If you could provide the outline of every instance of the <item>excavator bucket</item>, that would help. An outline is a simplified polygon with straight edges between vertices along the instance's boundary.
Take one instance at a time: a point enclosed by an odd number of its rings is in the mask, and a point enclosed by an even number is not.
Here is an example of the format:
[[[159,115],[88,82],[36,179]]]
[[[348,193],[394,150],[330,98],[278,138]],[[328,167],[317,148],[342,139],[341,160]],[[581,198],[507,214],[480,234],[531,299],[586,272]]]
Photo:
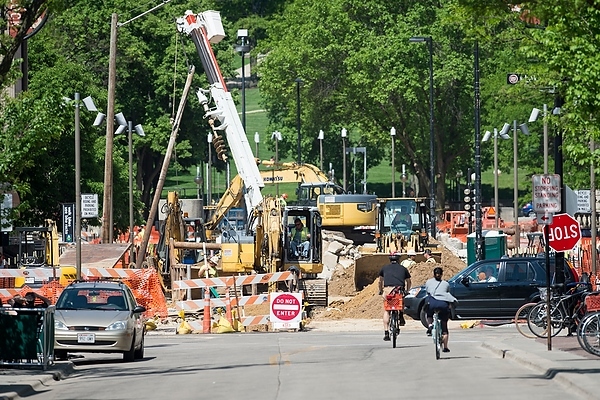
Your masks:
[[[363,253],[359,258],[355,259],[354,266],[354,276],[355,290],[359,291],[378,280],[380,269],[385,265],[390,263],[389,254],[385,253]],[[415,256],[415,262],[420,263],[426,261],[423,251]],[[432,251],[432,255],[439,263],[441,260],[441,251]],[[406,253],[400,254],[400,263],[408,257]]]

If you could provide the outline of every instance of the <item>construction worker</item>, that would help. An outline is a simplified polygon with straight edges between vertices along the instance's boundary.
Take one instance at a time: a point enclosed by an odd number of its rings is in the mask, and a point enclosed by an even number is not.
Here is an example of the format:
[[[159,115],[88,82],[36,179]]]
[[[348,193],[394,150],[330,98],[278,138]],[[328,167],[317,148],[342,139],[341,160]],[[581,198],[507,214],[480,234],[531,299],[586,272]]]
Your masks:
[[[285,193],[283,193],[280,198],[280,206],[283,208],[287,206],[287,201],[288,195]]]
[[[432,264],[438,263],[432,255],[432,253],[430,249],[425,249],[424,252],[424,256],[426,260],[427,263],[434,263]]]
[[[415,256],[416,258],[416,252],[412,249],[407,252],[408,258],[407,258],[400,264],[410,271],[410,269],[416,265]]]

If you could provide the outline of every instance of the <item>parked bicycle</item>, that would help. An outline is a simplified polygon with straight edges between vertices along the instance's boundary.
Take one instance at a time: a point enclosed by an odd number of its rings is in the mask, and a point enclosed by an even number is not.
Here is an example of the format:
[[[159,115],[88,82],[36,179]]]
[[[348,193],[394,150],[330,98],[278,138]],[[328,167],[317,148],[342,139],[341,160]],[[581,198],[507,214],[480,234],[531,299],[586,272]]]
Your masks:
[[[403,310],[403,301],[404,295],[403,291],[401,287],[397,286],[387,295],[385,301],[384,306],[386,311],[389,311],[390,315],[389,322],[389,328],[388,328],[393,348],[396,348],[397,338],[400,332],[400,314]]]
[[[561,288],[563,284],[551,285],[550,312],[550,334],[553,338],[565,328],[569,330],[568,335],[571,335],[576,330],[579,323],[586,313],[585,301],[585,297],[589,292],[589,283],[585,282],[579,282],[569,285],[570,287],[566,293],[562,294],[558,293],[557,289]],[[547,291],[545,287],[539,288],[541,301],[532,307],[527,317],[527,323],[530,330],[535,336],[542,338],[547,337],[548,333],[548,317]]]
[[[592,292],[587,295],[585,301],[588,313],[581,321],[577,330],[577,338],[581,347],[589,353],[600,357],[600,292]]]

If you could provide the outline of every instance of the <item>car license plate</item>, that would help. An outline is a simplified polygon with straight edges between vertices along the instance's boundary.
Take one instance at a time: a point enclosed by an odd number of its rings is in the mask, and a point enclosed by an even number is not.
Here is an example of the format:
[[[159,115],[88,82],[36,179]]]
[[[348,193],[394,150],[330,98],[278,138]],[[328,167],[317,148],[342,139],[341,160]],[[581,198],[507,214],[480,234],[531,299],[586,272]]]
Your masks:
[[[78,334],[78,343],[95,343],[95,334],[91,333],[82,333]]]

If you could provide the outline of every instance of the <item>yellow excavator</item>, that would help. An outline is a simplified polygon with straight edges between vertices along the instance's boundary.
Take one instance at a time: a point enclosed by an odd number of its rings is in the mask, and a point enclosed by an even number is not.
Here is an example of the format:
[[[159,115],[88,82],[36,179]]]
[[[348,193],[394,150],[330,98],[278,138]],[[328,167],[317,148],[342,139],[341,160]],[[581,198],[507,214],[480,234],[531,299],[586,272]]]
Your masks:
[[[354,275],[355,289],[360,290],[375,281],[382,266],[389,263],[389,253],[400,253],[400,263],[409,256],[407,254],[410,249],[416,253],[415,262],[425,262],[424,251],[429,245],[428,227],[429,223],[426,198],[379,198],[378,203],[377,226],[375,234],[375,246],[360,246],[360,252],[361,256],[355,260]],[[437,262],[441,262],[441,252],[434,249],[431,253]]]
[[[298,200],[297,205],[317,207],[321,216],[323,229],[341,232],[348,238],[361,243],[373,241],[372,233],[375,227],[377,215],[375,195],[351,194],[345,193],[343,189],[329,180],[327,175],[314,165],[308,164],[298,164],[293,162],[276,164],[272,161],[259,161],[259,165],[264,166],[268,169],[261,170],[260,174],[265,184],[298,183]],[[208,238],[218,236],[217,228],[229,210],[240,205],[243,195],[244,184],[242,179],[238,174],[232,181],[217,205],[211,217],[205,224],[206,233]]]

